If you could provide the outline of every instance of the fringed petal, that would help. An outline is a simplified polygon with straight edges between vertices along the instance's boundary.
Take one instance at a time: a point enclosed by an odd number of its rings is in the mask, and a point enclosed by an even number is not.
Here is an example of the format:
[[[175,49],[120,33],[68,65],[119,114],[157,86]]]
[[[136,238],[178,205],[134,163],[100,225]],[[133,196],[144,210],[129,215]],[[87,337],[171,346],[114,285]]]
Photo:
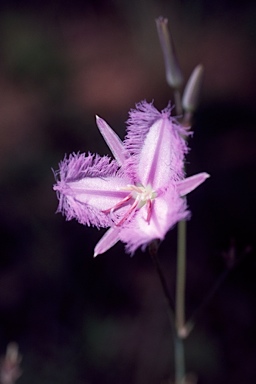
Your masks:
[[[177,124],[175,120],[171,116],[171,110],[170,106],[164,109],[161,113],[155,109],[154,105],[143,102],[137,105],[137,109],[130,112],[130,117],[128,121],[127,135],[124,142],[126,150],[132,155],[126,162],[126,171],[133,180],[144,185],[150,184],[154,189],[167,187],[171,180],[180,180],[184,175],[183,167],[184,161],[184,156],[187,151],[187,146],[184,138],[185,132],[183,128]]]
[[[116,162],[112,161],[106,157],[101,158],[97,154],[96,156],[80,154],[76,155],[72,154],[68,159],[64,159],[60,164],[60,170],[55,174],[60,177],[53,189],[57,192],[59,200],[58,212],[66,216],[67,220],[76,219],[81,223],[85,225],[91,225],[99,227],[106,227],[112,225],[113,215],[107,214],[103,211],[111,209],[114,206],[128,194],[121,189],[130,181],[118,174]]]
[[[116,174],[118,170],[118,166],[117,162],[112,160],[110,157],[106,156],[100,157],[99,155],[95,154],[88,153],[87,155],[83,153],[82,154],[78,153],[78,154],[73,153],[69,157],[65,157],[64,160],[60,162],[59,167],[59,171],[55,171],[55,178],[58,179],[58,178],[62,181],[68,182],[80,180],[85,177],[98,177],[111,176]]]

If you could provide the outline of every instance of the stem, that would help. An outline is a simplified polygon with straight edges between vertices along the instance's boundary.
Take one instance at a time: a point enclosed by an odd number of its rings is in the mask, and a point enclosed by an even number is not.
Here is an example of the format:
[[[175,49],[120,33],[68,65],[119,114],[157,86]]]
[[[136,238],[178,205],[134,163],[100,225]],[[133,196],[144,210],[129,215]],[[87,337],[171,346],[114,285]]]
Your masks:
[[[177,253],[177,259],[176,290],[175,315],[176,331],[174,340],[175,366],[175,384],[183,384],[185,381],[185,359],[183,333],[185,321],[185,295],[186,273],[186,222],[187,221],[183,220],[178,223]],[[183,114],[180,91],[176,89],[174,92],[175,103],[176,111],[177,115],[181,118]]]
[[[186,381],[184,381],[185,377],[185,367],[184,348],[184,339],[180,338],[178,334],[176,334],[174,339],[174,343],[175,363],[175,384],[182,384]]]
[[[182,117],[183,112],[182,108],[181,99],[181,94],[179,90],[180,89],[175,89],[174,92],[174,97],[176,113],[178,117]]]
[[[184,327],[185,321],[185,295],[186,273],[186,222],[187,221],[183,220],[178,223],[177,255],[177,264],[176,287],[176,306],[175,310],[176,316],[176,327],[178,335],[182,336],[182,331]],[[180,92],[177,88],[174,92],[176,112],[178,115],[182,116],[182,111],[181,96]]]
[[[240,256],[241,257],[237,257],[236,252],[235,246],[232,241],[230,248],[227,253],[225,253],[227,265],[226,268],[219,277],[206,296],[199,306],[194,312],[190,318],[186,323],[184,327],[184,337],[187,337],[193,329],[196,322],[201,316],[205,309],[216,293],[226,280],[234,268],[235,268],[244,260],[246,256],[250,254],[251,250],[252,250],[250,246],[246,247]]]
[[[162,287],[165,297],[168,303],[168,313],[173,334],[174,350],[175,375],[175,384],[184,384],[185,372],[185,367],[184,346],[184,341],[180,335],[179,335],[177,327],[175,327],[175,320],[173,308],[174,308],[172,296],[170,294],[168,288],[158,257],[158,244],[154,240],[149,246],[149,251],[158,274]]]
[[[179,336],[176,329],[175,324],[175,319],[173,309],[174,308],[173,304],[173,300],[169,292],[163,272],[158,258],[158,244],[154,240],[149,246],[149,251],[158,274],[161,283],[165,298],[167,299],[168,304],[168,314],[173,334],[174,352],[175,380],[175,384],[184,384],[185,371],[184,354],[184,349],[183,340]]]
[[[174,302],[172,297],[169,291],[160,263],[158,257],[158,247],[157,240],[150,242],[149,248],[149,252],[151,256],[153,262],[156,268],[161,284],[164,295],[168,303],[168,313],[171,325],[171,327],[175,335],[175,327],[174,306]]]
[[[175,312],[176,316],[175,320],[176,324],[176,333],[174,342],[175,352],[175,384],[180,384],[184,383],[185,373],[184,339],[183,341],[184,334],[185,314],[185,300],[186,266],[186,221],[183,220],[178,223],[178,233],[177,256],[177,266],[176,289],[176,308]]]
[[[216,282],[210,290],[205,298],[200,305],[187,322],[184,326],[184,335],[185,333],[187,337],[195,325],[195,323],[202,314],[209,303],[228,276],[231,270],[232,269],[226,269],[220,276]]]
[[[186,273],[186,222],[187,221],[183,220],[178,223],[178,233],[177,256],[177,269],[176,292],[176,324],[177,332],[181,335],[184,327],[185,321],[185,295]]]

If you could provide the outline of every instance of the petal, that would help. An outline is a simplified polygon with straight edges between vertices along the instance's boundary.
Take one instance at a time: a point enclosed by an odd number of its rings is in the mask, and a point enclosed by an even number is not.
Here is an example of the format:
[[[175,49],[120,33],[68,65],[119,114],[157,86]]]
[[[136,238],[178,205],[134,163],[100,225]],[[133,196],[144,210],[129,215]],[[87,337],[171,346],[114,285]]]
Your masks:
[[[137,110],[130,112],[130,118],[128,121],[128,132],[124,143],[126,149],[132,155],[128,160],[126,164],[126,171],[135,181],[146,185],[150,184],[153,189],[167,188],[171,180],[179,180],[184,174],[183,167],[184,155],[187,151],[186,143],[182,135],[184,130],[170,117],[171,109],[168,107],[160,113],[150,104],[145,102],[137,105]]]
[[[71,182],[67,184],[67,187],[64,191],[65,194],[70,196],[78,202],[88,204],[100,210],[106,210],[112,207],[127,196],[128,192],[123,190],[127,185],[129,181],[125,178],[114,176],[104,178],[91,178],[87,177],[75,182]]]
[[[116,160],[120,166],[123,164],[126,158],[124,154],[124,147],[122,142],[118,135],[113,131],[113,130],[103,119],[96,115],[96,122],[99,129],[104,139]]]
[[[179,181],[176,184],[177,190],[180,196],[184,196],[191,192],[192,191],[205,181],[206,179],[210,177],[210,176],[208,173],[204,172],[197,174],[184,179],[185,180]]]
[[[88,153],[87,155],[83,153],[82,154],[78,153],[78,154],[73,153],[69,157],[65,157],[63,161],[60,162],[59,167],[59,171],[55,172],[55,178],[58,179],[58,177],[65,182],[70,181],[74,181],[79,180],[85,177],[102,177],[114,175],[118,172],[118,163],[107,156],[100,157],[99,155],[95,154]]]
[[[130,110],[129,114],[129,118],[127,122],[127,134],[124,141],[124,145],[126,150],[129,154],[136,155],[140,153],[143,144],[146,136],[150,128],[154,123],[157,119],[161,118],[161,113],[154,107],[152,103],[148,103],[143,101],[137,104],[135,109]]]
[[[59,194],[59,206],[58,211],[63,213],[67,218],[69,220],[75,218],[81,223],[87,225],[94,225],[98,227],[104,227],[112,225],[112,218],[103,212],[104,211],[112,208],[127,196],[127,191],[119,190],[127,185],[127,180],[117,177],[111,176],[113,177],[99,178],[92,178],[88,177],[74,182],[69,182],[65,184],[61,183],[57,184],[54,188]]]
[[[183,167],[185,148],[184,140],[177,134],[171,121],[167,117],[163,117],[154,123],[151,127],[146,138],[139,157],[138,172],[139,179],[144,186],[149,184],[156,190],[169,185],[170,181],[179,178],[183,175]]]
[[[122,189],[130,182],[117,170],[116,162],[112,161],[106,157],[94,156],[90,154],[86,156],[83,154],[73,155],[64,159],[60,164],[60,170],[55,175],[60,177],[53,189],[57,192],[59,200],[58,212],[62,213],[66,216],[67,220],[76,219],[81,223],[87,225],[94,225],[98,227],[104,227],[112,225],[112,217],[102,211],[110,209],[127,196],[127,192]],[[120,215],[122,211],[120,209],[118,213]]]
[[[100,240],[95,247],[94,252],[94,257],[107,251],[119,241],[119,235],[120,229],[116,227],[114,227],[109,229],[108,229]]]

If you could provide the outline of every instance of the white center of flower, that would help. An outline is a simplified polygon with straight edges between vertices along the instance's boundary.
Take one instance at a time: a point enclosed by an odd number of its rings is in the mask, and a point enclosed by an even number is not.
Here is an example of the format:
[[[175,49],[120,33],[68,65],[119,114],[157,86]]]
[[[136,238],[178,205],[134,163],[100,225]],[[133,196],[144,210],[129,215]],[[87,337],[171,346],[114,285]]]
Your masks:
[[[146,216],[145,220],[149,225],[152,212],[152,202],[157,196],[157,192],[153,190],[149,184],[145,187],[142,185],[128,185],[121,189],[130,193],[124,199],[119,202],[113,207],[104,211],[106,213],[110,213],[115,211],[124,206],[133,199],[132,203],[121,219],[115,226],[120,226],[131,217],[134,212],[139,209],[146,205]]]
[[[127,191],[128,190],[132,191],[131,192],[131,196],[135,199],[134,200],[138,202],[138,208],[140,208],[150,201],[154,200],[156,198],[157,194],[152,188],[149,184],[145,187],[142,185],[128,185]]]

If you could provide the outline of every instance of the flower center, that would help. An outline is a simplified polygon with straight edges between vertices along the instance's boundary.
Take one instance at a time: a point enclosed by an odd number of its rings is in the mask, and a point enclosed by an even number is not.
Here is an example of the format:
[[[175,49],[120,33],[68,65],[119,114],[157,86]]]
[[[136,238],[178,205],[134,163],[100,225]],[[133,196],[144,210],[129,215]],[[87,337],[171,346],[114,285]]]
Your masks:
[[[130,193],[124,199],[119,202],[113,207],[103,211],[105,213],[112,213],[125,205],[132,200],[133,201],[129,208],[125,213],[122,218],[119,222],[114,225],[120,226],[131,217],[134,212],[146,205],[146,221],[149,225],[152,214],[152,202],[157,196],[157,192],[153,190],[149,184],[145,187],[142,185],[127,185],[127,187],[121,189]]]

